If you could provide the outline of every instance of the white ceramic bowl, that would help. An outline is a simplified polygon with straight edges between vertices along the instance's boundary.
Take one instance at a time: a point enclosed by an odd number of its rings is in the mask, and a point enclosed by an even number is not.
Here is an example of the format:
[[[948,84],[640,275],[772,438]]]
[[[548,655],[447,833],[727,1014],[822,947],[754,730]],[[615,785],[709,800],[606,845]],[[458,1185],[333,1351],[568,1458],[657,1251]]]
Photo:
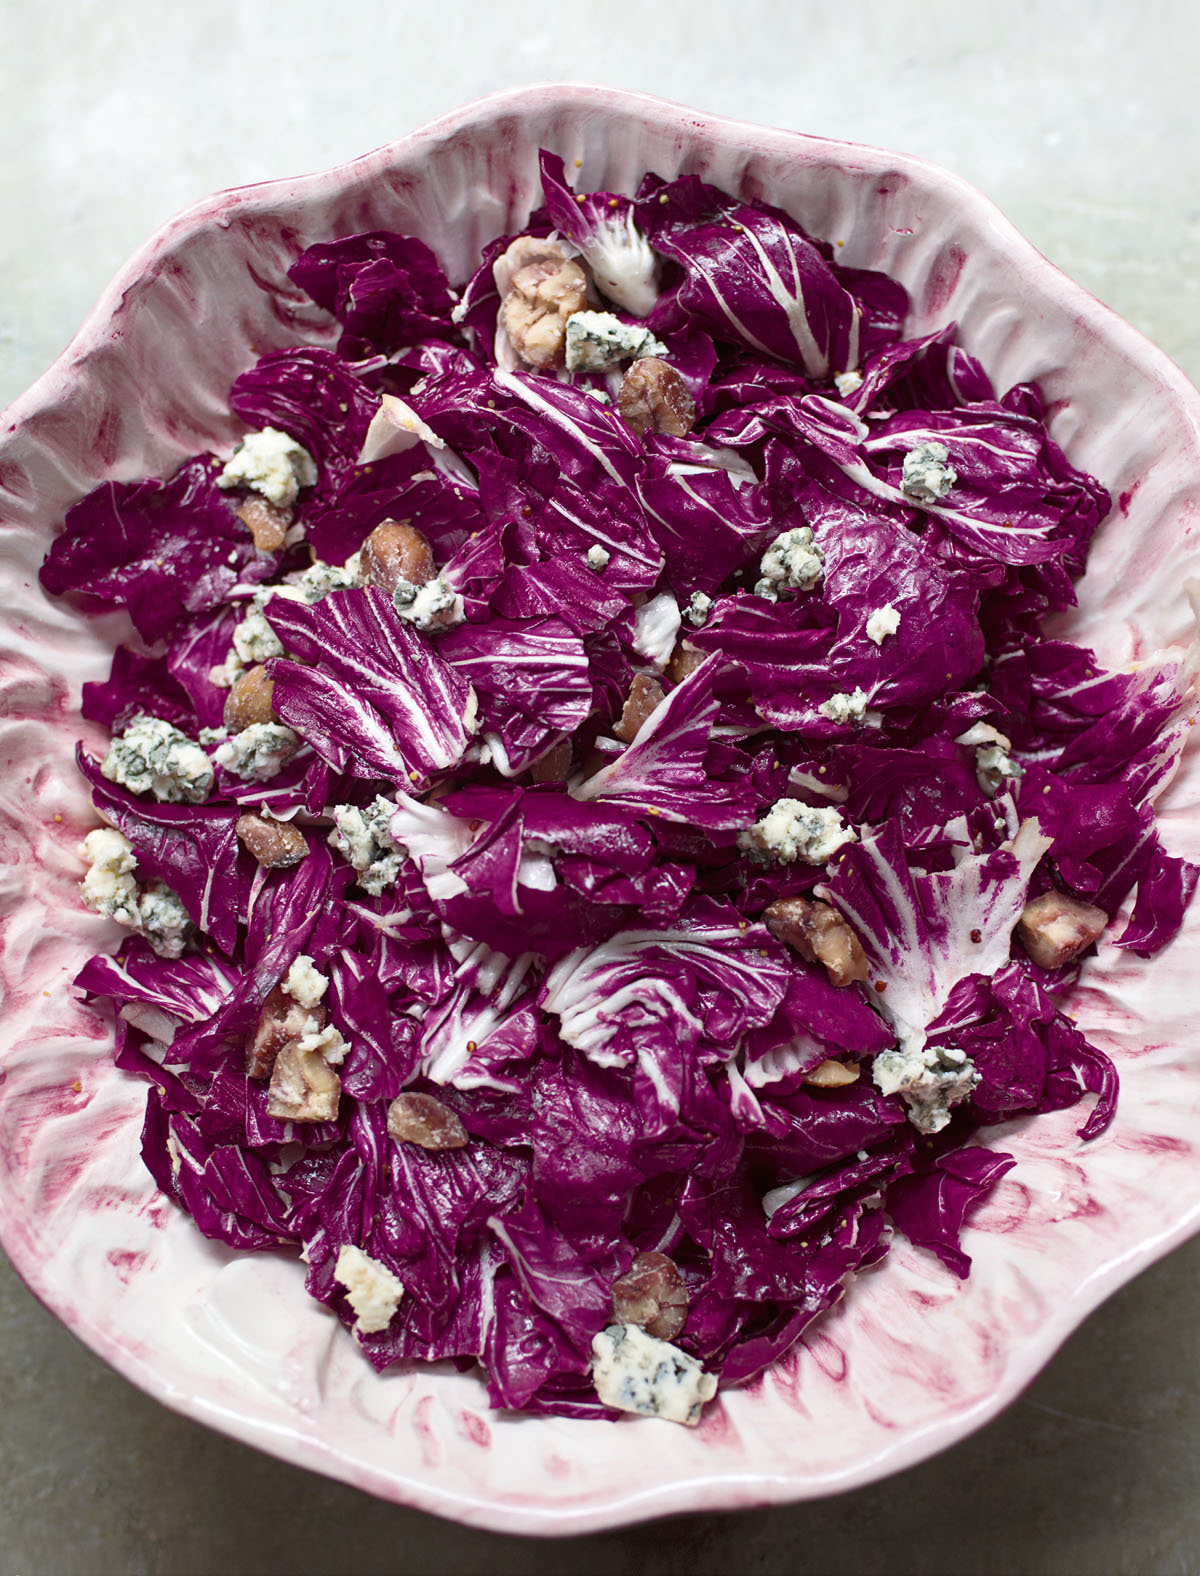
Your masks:
[[[902,155],[716,119],[645,97],[589,87],[547,86],[497,95],[329,173],[221,193],[168,224],[123,270],[58,363],[0,420],[0,760],[0,1197],[4,1248],[30,1287],[94,1351],[163,1402],[272,1453],[382,1495],[472,1524],[535,1533],[579,1532],[668,1512],[792,1501],[861,1485],[950,1445],[1007,1405],[1096,1303],[1196,1228],[1200,1213],[1200,1081],[1189,986],[1200,974],[1200,909],[1168,952],[1150,964],[1108,948],[1086,971],[1069,1008],[1118,1065],[1124,1086],[1116,1124],[1092,1145],[1075,1138],[1079,1110],[1006,1126],[997,1137],[1020,1158],[965,1234],[976,1267],[964,1284],[903,1242],[763,1380],[714,1404],[696,1432],[635,1418],[608,1424],[487,1414],[482,1384],[443,1365],[374,1374],[333,1317],[306,1297],[299,1263],[266,1255],[237,1256],[211,1243],[157,1193],[137,1154],[145,1085],[115,1071],[106,1019],[77,1002],[69,982],[86,956],[116,940],[115,928],[78,908],[76,844],[93,817],[72,761],[81,683],[104,676],[124,618],[84,619],[42,597],[35,572],[67,505],[102,480],[168,472],[182,457],[232,438],[225,397],[233,377],[269,348],[334,338],[334,325],[288,284],[285,271],[305,244],[377,226],[420,234],[462,281],[487,239],[518,226],[537,199],[537,147],[582,160],[578,185],[632,190],[644,171],[696,171],[719,186],[784,206],[812,233],[839,243],[839,260],[893,273],[912,293],[911,334],[954,320],[999,386],[1037,378],[1051,406],[1051,430],[1075,463],[1101,477],[1120,501],[1097,541],[1069,632],[1115,664],[1188,633],[1181,581],[1197,568],[1200,397],[1163,355],[1039,256],[986,200],[954,176]],[[1200,858],[1200,762],[1192,751],[1159,809],[1170,850]]]

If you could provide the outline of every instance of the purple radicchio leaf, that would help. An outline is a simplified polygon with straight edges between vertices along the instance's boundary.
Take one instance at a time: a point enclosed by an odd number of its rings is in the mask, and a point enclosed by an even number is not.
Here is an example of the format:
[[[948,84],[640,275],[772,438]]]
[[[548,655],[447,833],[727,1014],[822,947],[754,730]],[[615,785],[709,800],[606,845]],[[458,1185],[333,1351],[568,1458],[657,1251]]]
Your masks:
[[[496,618],[484,623],[462,625],[438,641],[438,656],[470,683],[479,699],[479,732],[496,768],[507,778],[524,770],[560,733],[572,733],[592,712],[593,696],[587,656],[581,639],[559,618],[547,617],[520,621]]]
[[[689,174],[663,187],[645,182],[634,212],[655,250],[681,264],[684,271],[679,284],[663,298],[649,320],[653,330],[670,329],[682,321],[694,322],[717,337],[800,366],[809,377],[819,378],[858,366],[864,312],[818,248],[781,210],[739,202]]]
[[[618,803],[640,813],[717,830],[747,826],[753,821],[754,789],[745,783],[715,781],[705,773],[705,756],[719,705],[712,686],[725,667],[724,659],[714,654],[707,658],[663,699],[643,724],[632,741],[613,762],[571,790],[579,799]]]
[[[454,300],[445,276],[432,250],[417,238],[386,231],[371,231],[308,247],[288,272],[289,277],[343,324],[345,332],[338,348],[347,359],[360,359],[372,353],[391,354],[404,345],[455,334],[449,319]]]
[[[1133,913],[1125,930],[1115,944],[1145,957],[1152,956],[1173,940],[1179,930],[1200,878],[1200,868],[1190,862],[1167,854],[1159,846],[1150,866],[1140,877]]]
[[[634,203],[628,198],[603,191],[577,195],[567,184],[563,159],[542,149],[540,156],[541,177],[547,212],[558,233],[579,248],[599,289],[607,298],[636,317],[645,318],[652,311],[658,296],[656,258],[645,236],[636,224]]]
[[[273,658],[266,667],[274,683],[273,707],[282,721],[297,730],[334,769],[355,776],[401,782],[425,782],[431,773],[456,765],[473,735],[476,703],[469,683],[450,669],[417,632],[397,614],[386,594],[375,588],[335,592],[313,606],[278,597],[266,604],[265,615],[288,652],[300,661]]]
[[[963,1279],[968,1275],[971,1261],[958,1241],[968,1211],[1017,1163],[1012,1156],[973,1146],[939,1156],[928,1170],[899,1178],[887,1189],[887,1209],[898,1228],[916,1245],[930,1249],[953,1273]]]
[[[921,1049],[929,1026],[938,1018],[956,982],[969,975],[995,973],[1009,961],[1012,931],[1025,904],[1031,874],[1048,846],[1034,819],[1025,821],[1013,843],[989,854],[975,854],[968,845],[960,845],[950,870],[912,870],[901,836],[893,821],[841,850],[818,894],[835,905],[845,916],[862,943],[874,980],[884,984],[877,1004],[895,1028],[904,1048]]]
[[[146,656],[126,646],[118,646],[114,652],[109,678],[104,683],[90,682],[82,686],[81,714],[84,718],[101,724],[113,735],[119,734],[137,714],[148,714],[170,723],[185,733],[193,734],[200,725],[186,690],[176,681],[162,658]]]
[[[182,615],[205,612],[220,605],[239,581],[255,581],[272,572],[274,557],[257,553],[246,526],[237,518],[231,498],[216,486],[217,469],[208,457],[189,460],[168,479],[104,484],[69,509],[63,533],[54,541],[40,573],[42,586],[53,595],[77,594],[90,612],[126,608],[140,634],[150,642],[169,634]]]

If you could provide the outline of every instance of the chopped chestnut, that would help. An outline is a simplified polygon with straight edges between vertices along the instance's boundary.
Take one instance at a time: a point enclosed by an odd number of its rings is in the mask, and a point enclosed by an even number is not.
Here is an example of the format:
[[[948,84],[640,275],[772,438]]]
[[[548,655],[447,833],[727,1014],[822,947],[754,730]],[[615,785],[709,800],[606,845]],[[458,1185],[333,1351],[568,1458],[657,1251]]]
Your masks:
[[[851,1064],[828,1058],[802,1074],[802,1083],[820,1088],[838,1088],[847,1086],[856,1082],[861,1074],[858,1064]]]
[[[564,781],[570,770],[572,759],[572,746],[570,740],[563,738],[529,767],[533,781],[539,783]]]
[[[435,577],[436,567],[431,545],[422,532],[407,522],[385,519],[370,532],[361,548],[360,579],[361,585],[378,587],[391,594],[401,582],[422,586]]]
[[[664,692],[658,680],[642,673],[634,674],[627,700],[624,705],[621,716],[613,730],[615,736],[627,743],[632,741],[644,723],[664,698]]]
[[[276,551],[284,545],[287,531],[292,523],[293,516],[290,508],[277,506],[264,498],[252,494],[240,501],[235,510],[236,515],[249,529],[256,549],[267,552]]]
[[[617,405],[620,415],[639,436],[651,432],[683,437],[692,430],[696,417],[695,405],[687,385],[676,369],[658,357],[644,357],[633,362],[626,372],[617,396]]]
[[[800,897],[779,899],[766,909],[764,918],[772,933],[808,961],[819,961],[824,965],[833,984],[840,988],[868,978],[868,964],[859,939],[841,914],[829,904]]]
[[[336,1120],[341,1092],[340,1078],[318,1051],[302,1049],[298,1041],[291,1041],[280,1050],[275,1060],[268,1091],[267,1114],[277,1119],[295,1122],[316,1123]]]
[[[246,1069],[249,1077],[260,1080],[270,1076],[277,1057],[285,1045],[309,1031],[310,1023],[316,1032],[325,1026],[324,1007],[304,1008],[280,987],[276,986],[266,998],[256,1027],[246,1046]]]
[[[223,715],[224,726],[233,734],[254,725],[276,721],[272,708],[273,682],[261,664],[248,669],[232,686],[226,698]]]
[[[279,868],[293,865],[304,859],[309,852],[307,840],[302,832],[292,825],[252,813],[239,816],[235,824],[235,832],[241,844],[262,867]]]
[[[1104,910],[1052,890],[1027,903],[1016,926],[1016,936],[1034,963],[1046,969],[1056,969],[1070,962],[1098,939],[1108,922]]]
[[[433,1096],[421,1092],[407,1091],[396,1097],[389,1107],[387,1117],[388,1132],[395,1138],[432,1151],[463,1148],[469,1143],[469,1137],[458,1114]]]
[[[675,1263],[667,1256],[658,1252],[642,1252],[636,1256],[629,1270],[613,1284],[613,1319],[618,1323],[639,1325],[648,1335],[671,1342],[683,1329],[686,1321],[689,1300],[687,1288]]]
[[[566,319],[587,306],[587,279],[579,264],[563,255],[561,242],[525,236],[516,238],[497,262],[497,271],[506,274],[511,281],[503,294],[500,321],[520,362],[541,370],[564,363]]]
[[[676,643],[666,670],[666,674],[673,684],[679,684],[700,666],[705,657],[704,653],[685,640],[680,640]]]

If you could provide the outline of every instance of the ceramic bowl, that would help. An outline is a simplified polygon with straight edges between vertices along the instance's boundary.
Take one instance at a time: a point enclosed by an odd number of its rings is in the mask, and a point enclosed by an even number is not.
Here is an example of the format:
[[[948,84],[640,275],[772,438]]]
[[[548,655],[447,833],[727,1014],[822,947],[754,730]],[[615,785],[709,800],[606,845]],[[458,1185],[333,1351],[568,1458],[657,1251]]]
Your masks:
[[[1108,947],[1088,966],[1068,1008],[1118,1064],[1124,1088],[1115,1125],[1090,1145],[1075,1137],[1079,1109],[1005,1127],[994,1136],[1019,1159],[966,1231],[975,1270],[963,1283],[902,1241],[793,1352],[750,1388],[722,1396],[695,1431],[632,1417],[610,1424],[489,1414],[480,1380],[442,1365],[374,1374],[333,1316],[306,1297],[300,1263],[267,1255],[238,1256],[210,1242],[157,1193],[137,1154],[145,1087],[112,1067],[110,1023],[77,1000],[70,981],[88,954],[115,942],[115,928],[78,907],[79,839],[94,818],[72,761],[82,682],[104,677],[124,617],[88,620],[42,597],[35,572],[68,504],[102,480],[168,472],[185,455],[232,440],[226,397],[233,377],[269,348],[334,339],[334,325],[289,285],[285,270],[305,244],[378,226],[422,235],[461,282],[487,239],[518,227],[537,199],[537,148],[582,161],[578,185],[631,191],[644,171],[693,172],[744,197],[780,204],[850,264],[887,270],[911,291],[913,335],[954,320],[999,387],[1036,378],[1049,401],[1051,431],[1074,463],[1104,479],[1118,503],[1098,538],[1067,632],[1117,664],[1189,633],[1182,580],[1196,568],[1200,397],[1162,354],[1043,259],[986,200],[954,176],[902,155],[717,119],[642,96],[589,87],[547,86],[500,94],[331,172],[221,193],[166,225],[124,269],[58,362],[0,421],[0,715],[0,1196],[4,1248],[31,1288],[89,1347],[162,1402],[285,1459],[462,1522],[536,1534],[590,1530],[660,1514],[804,1499],[858,1486],[949,1446],[1007,1405],[1098,1301],[1195,1230],[1200,1216],[1200,1080],[1189,988],[1200,973],[1200,908],[1170,950],[1149,964]],[[1171,851],[1200,858],[1200,759],[1190,751],[1159,808]]]

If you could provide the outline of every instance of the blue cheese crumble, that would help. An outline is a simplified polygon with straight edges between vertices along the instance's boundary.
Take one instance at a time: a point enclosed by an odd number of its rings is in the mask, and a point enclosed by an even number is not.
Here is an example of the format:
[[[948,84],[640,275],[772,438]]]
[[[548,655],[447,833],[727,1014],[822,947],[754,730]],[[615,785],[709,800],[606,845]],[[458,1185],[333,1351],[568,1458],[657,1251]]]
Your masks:
[[[835,723],[861,722],[865,718],[868,696],[860,687],[851,692],[837,692],[816,708],[820,714]]]
[[[101,766],[102,776],[136,794],[152,793],[159,801],[199,803],[205,799],[213,786],[214,776],[208,757],[201,747],[172,725],[161,719],[139,714],[111,744]]]
[[[318,559],[300,575],[296,584],[307,604],[315,604],[334,591],[359,587],[361,572],[361,553],[355,553],[341,566],[330,564]]]
[[[568,316],[565,327],[565,354],[567,371],[574,373],[603,372],[625,360],[664,355],[667,348],[644,326],[623,323],[614,313],[579,311]]]
[[[603,571],[611,560],[611,553],[597,542],[591,546],[586,555],[586,562],[589,568],[597,572]]]
[[[284,648],[262,611],[273,593],[273,589],[256,591],[252,604],[233,631],[231,651],[223,664],[210,670],[210,681],[222,688],[231,688],[248,668],[284,654]]]
[[[294,503],[301,488],[313,486],[317,479],[316,463],[310,453],[286,433],[270,426],[259,431],[247,434],[224,467],[217,479],[218,486],[224,489],[245,487],[257,492],[276,507],[285,508]]]
[[[699,1422],[703,1405],[717,1393],[717,1376],[706,1373],[697,1360],[669,1342],[650,1336],[636,1324],[613,1324],[596,1334],[592,1343],[592,1379],[599,1400],[609,1408],[693,1426]]]
[[[143,889],[135,879],[136,857],[128,840],[114,828],[102,827],[89,832],[80,849],[81,855],[89,867],[81,884],[81,897],[88,908],[143,936],[159,956],[176,959],[183,954],[189,917],[179,898],[160,881],[151,882]]]
[[[834,376],[833,381],[839,395],[844,398],[848,398],[860,389],[864,381],[863,374],[857,370],[849,370]]]
[[[882,645],[885,639],[895,634],[900,626],[900,613],[892,604],[886,604],[873,612],[868,619],[865,630],[867,637],[878,646]]]
[[[697,591],[691,597],[684,615],[693,627],[700,627],[706,623],[714,603],[713,598],[705,593]]]
[[[464,616],[463,598],[443,576],[438,576],[421,585],[401,579],[393,593],[393,605],[401,617],[423,631],[447,628],[462,623]]]
[[[334,1277],[345,1290],[348,1302],[355,1315],[355,1333],[359,1335],[377,1333],[387,1329],[404,1294],[403,1284],[388,1268],[353,1244],[345,1244],[340,1248],[334,1269]]]
[[[922,1132],[932,1134],[941,1131],[950,1121],[950,1107],[967,1098],[980,1081],[980,1076],[971,1059],[961,1050],[951,1046],[915,1050],[898,1047],[875,1056],[872,1072],[875,1084],[885,1096],[899,1094],[907,1107],[909,1121]]]
[[[789,529],[777,536],[762,557],[760,565],[760,577],[754,588],[755,594],[776,602],[780,591],[786,589],[810,590],[817,584],[824,571],[824,558],[821,549],[815,543],[812,530],[806,526]]]
[[[377,896],[397,879],[404,857],[403,851],[391,836],[389,824],[397,806],[381,795],[364,808],[349,804],[335,805],[331,811],[336,826],[328,840],[329,844],[346,858],[359,875],[359,883],[370,895]]]
[[[936,503],[947,495],[957,480],[957,472],[947,464],[949,452],[945,444],[933,441],[917,445],[905,454],[901,475],[901,490],[910,499],[923,503]]]
[[[215,751],[214,760],[233,775],[243,779],[265,781],[274,777],[295,754],[300,744],[299,736],[290,728],[277,723],[255,723],[233,735]]]
[[[816,807],[792,798],[782,798],[774,803],[766,814],[752,826],[739,833],[739,846],[745,851],[761,854],[784,863],[802,862],[822,866],[843,846],[858,839],[855,830],[845,824],[839,811],[831,807]]]

